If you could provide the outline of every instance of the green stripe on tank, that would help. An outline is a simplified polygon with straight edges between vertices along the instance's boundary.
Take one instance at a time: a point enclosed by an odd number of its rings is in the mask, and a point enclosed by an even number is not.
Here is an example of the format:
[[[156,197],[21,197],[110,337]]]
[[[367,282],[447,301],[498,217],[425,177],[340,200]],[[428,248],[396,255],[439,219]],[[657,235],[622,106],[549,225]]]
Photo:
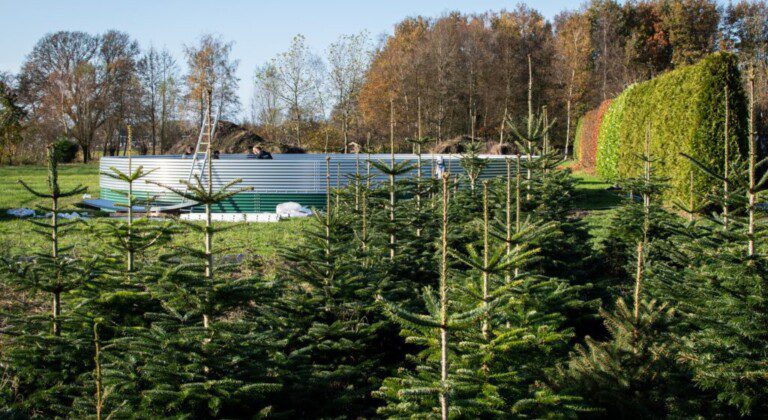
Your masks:
[[[296,202],[306,207],[324,210],[326,203],[326,194],[320,193],[303,194],[297,193],[239,193],[213,206],[213,212],[220,213],[242,213],[275,212],[277,204],[287,202]],[[124,204],[128,202],[124,191],[105,189],[100,190],[100,198]],[[153,203],[157,205],[175,204],[181,201],[178,197],[164,196]],[[147,199],[151,194],[139,191],[134,191],[134,196],[140,199]],[[196,206],[191,211],[197,213],[205,211],[203,206]]]

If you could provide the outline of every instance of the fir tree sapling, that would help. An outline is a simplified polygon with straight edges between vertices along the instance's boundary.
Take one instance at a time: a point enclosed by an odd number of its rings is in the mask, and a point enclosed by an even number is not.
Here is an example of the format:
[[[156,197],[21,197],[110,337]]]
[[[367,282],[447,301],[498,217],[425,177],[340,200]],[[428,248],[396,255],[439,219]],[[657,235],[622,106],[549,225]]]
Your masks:
[[[730,203],[729,188],[730,184],[729,169],[731,162],[729,150],[729,100],[728,87],[726,83],[724,87],[724,93],[725,101],[724,105],[725,109],[724,132],[724,154],[723,177],[723,199],[722,206],[723,228],[724,230],[728,230],[729,224],[729,207]]]
[[[389,224],[385,227],[389,237],[389,256],[391,261],[395,260],[396,250],[396,234],[398,230],[396,219],[397,195],[397,186],[396,181],[398,176],[402,175],[411,171],[413,167],[410,161],[396,163],[395,158],[394,127],[394,99],[390,99],[390,160],[389,165],[381,161],[371,162],[372,166],[384,174],[388,176],[389,181],[387,190],[388,194],[388,200],[385,206],[388,213]]]
[[[481,306],[462,312],[454,312],[449,295],[453,292],[448,273],[448,247],[449,213],[448,209],[449,173],[444,173],[442,179],[442,219],[440,235],[440,251],[439,274],[437,296],[428,286],[422,294],[428,314],[422,314],[409,311],[383,297],[379,299],[387,315],[403,327],[402,333],[406,338],[406,342],[420,345],[426,347],[414,360],[418,365],[415,371],[401,370],[398,376],[387,378],[375,395],[387,401],[387,405],[379,409],[379,414],[387,416],[425,416],[438,415],[444,419],[454,415],[454,411],[459,409],[452,404],[453,398],[459,398],[466,379],[455,369],[451,355],[453,345],[450,340],[451,334],[467,328],[481,317],[486,309]]]
[[[62,245],[62,238],[75,227],[76,220],[64,221],[59,217],[63,211],[60,200],[85,192],[85,187],[79,186],[63,191],[59,183],[58,152],[51,145],[47,150],[48,171],[47,178],[47,191],[38,191],[23,181],[18,182],[33,195],[50,200],[50,207],[40,205],[39,210],[47,212],[48,221],[30,219],[34,231],[47,239],[49,250],[35,253],[31,258],[9,258],[3,260],[2,280],[13,290],[34,295],[47,295],[52,299],[49,316],[35,311],[8,315],[3,333],[3,349],[0,361],[5,371],[9,387],[0,394],[0,417],[21,417],[34,416],[55,417],[68,415],[73,400],[81,388],[79,376],[90,369],[87,356],[89,347],[75,313],[77,302],[73,296],[65,314],[63,301],[92,279],[96,270],[91,259],[83,258],[72,251],[73,247]]]
[[[415,146],[416,152],[416,175],[414,179],[409,179],[414,200],[415,200],[415,208],[413,214],[413,221],[416,231],[416,236],[420,237],[426,221],[424,220],[427,216],[423,210],[423,202],[427,197],[427,195],[430,190],[431,179],[423,179],[423,164],[422,147],[431,142],[431,138],[421,138],[421,124],[419,120],[418,128],[419,137],[409,141]]]
[[[633,287],[625,287],[623,280],[633,273],[636,279],[648,259],[656,262],[667,261],[667,250],[663,245],[665,240],[682,228],[682,224],[677,217],[661,207],[659,199],[663,192],[668,186],[668,179],[660,177],[653,171],[653,164],[659,161],[650,152],[650,127],[647,127],[645,139],[644,153],[635,157],[642,169],[640,177],[628,179],[621,184],[624,189],[631,192],[631,198],[612,212],[608,226],[609,235],[600,244],[608,260],[607,268],[612,268],[618,282],[611,286],[608,294],[612,296],[617,294],[628,298],[630,294],[627,290],[634,290],[633,294],[637,294],[637,288],[640,283],[636,280]],[[639,196],[640,202],[634,201]],[[635,299],[639,306],[639,299]]]
[[[29,273],[35,276],[30,285],[42,291],[52,294],[52,302],[51,317],[53,334],[57,336],[61,335],[61,325],[60,320],[62,303],[61,298],[62,294],[77,287],[82,280],[82,274],[77,266],[77,261],[69,256],[62,254],[72,248],[60,246],[60,236],[71,229],[78,220],[60,221],[60,199],[75,196],[84,192],[88,189],[79,185],[67,191],[62,191],[59,185],[58,174],[58,162],[59,158],[56,151],[53,147],[47,147],[48,167],[47,192],[37,191],[20,179],[19,183],[34,196],[51,200],[51,208],[39,207],[43,211],[47,211],[50,215],[50,223],[45,223],[30,218],[29,222],[39,228],[34,231],[49,238],[51,249],[49,254],[37,254],[35,268]]]
[[[481,145],[479,142],[472,141],[472,142],[468,144],[466,150],[462,155],[460,159],[460,164],[464,170],[469,181],[470,190],[474,191],[478,180],[488,163],[487,160],[479,157],[479,152]]]
[[[754,123],[755,118],[754,83],[755,79],[754,72],[754,65],[751,65],[749,71],[748,79],[749,97],[748,150],[748,166],[749,175],[748,198],[748,229],[747,233],[748,243],[748,256],[751,257],[755,255],[755,214],[757,190],[756,179],[756,148],[755,143],[756,141]]]
[[[674,310],[667,304],[643,298],[643,287],[652,261],[647,259],[646,246],[654,240],[650,233],[653,200],[662,194],[665,183],[653,175],[652,168],[653,157],[649,154],[648,141],[646,141],[646,152],[640,156],[644,169],[642,177],[626,181],[627,187],[642,194],[643,199],[639,210],[633,202],[629,204],[640,231],[634,238],[636,252],[633,259],[635,268],[632,304],[628,305],[623,297],[618,298],[612,311],[601,309],[600,313],[610,338],[601,342],[586,336],[585,345],[577,345],[569,361],[558,368],[554,377],[555,389],[576,394],[593,407],[609,417],[642,417],[646,418],[687,415],[694,411],[698,402],[686,371],[675,360],[680,356],[673,342],[673,332],[675,324]]]
[[[241,180],[234,180],[214,190],[212,162],[209,158],[204,171],[205,181],[196,175],[192,182],[180,181],[184,188],[160,185],[181,197],[205,206],[205,224],[185,223],[190,230],[202,234],[203,249],[180,247],[161,257],[162,266],[157,278],[149,285],[151,292],[161,301],[162,311],[146,315],[153,323],[129,344],[132,350],[142,355],[140,372],[149,388],[141,392],[142,405],[155,415],[192,413],[210,416],[238,416],[245,412],[267,412],[271,405],[266,396],[281,388],[273,375],[280,365],[275,361],[281,342],[270,330],[274,327],[263,311],[275,297],[272,285],[262,280],[232,272],[232,265],[216,264],[216,254],[222,252],[214,247],[215,233],[227,229],[214,225],[212,218],[212,206],[234,195],[251,189],[235,187]]]
[[[374,404],[370,402],[370,393],[389,370],[385,366],[387,333],[382,316],[376,313],[373,299],[379,288],[377,269],[382,266],[371,258],[367,251],[359,249],[366,245],[367,233],[357,234],[363,241],[359,247],[354,239],[356,224],[350,219],[357,216],[350,205],[335,206],[329,194],[325,213],[316,212],[300,246],[295,246],[280,253],[285,269],[279,280],[284,288],[278,299],[277,308],[286,318],[281,329],[286,341],[286,362],[289,367],[282,378],[284,389],[275,398],[277,411],[301,417],[336,417],[348,415],[373,415]],[[367,212],[366,188],[363,188],[361,204],[363,215]],[[330,163],[327,164],[326,186],[330,188]]]
[[[526,157],[525,167],[526,171],[526,201],[530,201],[533,176],[533,157],[537,147],[541,148],[541,144],[544,140],[554,123],[549,124],[545,123],[544,114],[535,115],[533,111],[533,72],[531,60],[531,56],[528,54],[528,113],[525,121],[526,131],[520,131],[516,126],[513,121],[508,120],[507,123],[516,139],[518,144],[518,148],[524,150]]]
[[[768,276],[768,264],[763,253],[759,252],[761,243],[768,233],[765,222],[755,217],[755,196],[768,182],[768,174],[758,180],[755,173],[767,160],[756,162],[752,122],[750,128],[750,157],[746,164],[738,158],[731,159],[728,176],[686,155],[695,166],[714,179],[730,186],[728,199],[716,192],[707,198],[721,209],[726,201],[729,205],[729,216],[715,214],[709,215],[687,230],[682,231],[671,246],[673,259],[664,270],[659,270],[653,293],[670,301],[684,313],[689,327],[682,331],[681,359],[693,370],[693,379],[699,387],[716,395],[718,401],[727,406],[718,408],[723,412],[730,406],[746,416],[765,411],[768,407],[765,391],[768,375],[764,361],[764,351],[767,344],[765,327],[768,323],[768,298],[764,281]],[[754,118],[754,102],[750,100],[750,119]]]
[[[457,389],[451,409],[466,416],[481,416],[518,415],[574,412],[577,406],[573,398],[536,388],[535,379],[559,357],[565,355],[566,345],[573,332],[563,325],[566,310],[581,305],[577,289],[560,280],[545,277],[538,274],[534,263],[539,251],[529,241],[543,241],[554,225],[550,222],[519,221],[516,227],[512,225],[511,185],[506,198],[509,217],[502,216],[498,219],[510,221],[497,227],[491,225],[490,181],[484,181],[482,213],[477,221],[481,231],[481,240],[474,241],[471,235],[465,252],[452,251],[451,255],[457,264],[451,275],[459,292],[452,300],[452,305],[458,312],[484,308],[478,323],[454,333],[457,342],[456,355],[456,378],[462,381],[461,393]],[[475,242],[480,244],[482,251],[475,250]],[[475,223],[465,224],[471,228]]]
[[[170,222],[151,221],[145,217],[137,217],[136,208],[148,209],[152,199],[139,199],[134,194],[134,185],[149,173],[142,167],[134,168],[129,145],[128,162],[128,171],[124,172],[112,167],[100,174],[127,184],[126,203],[117,205],[127,210],[125,219],[100,220],[92,224],[87,232],[105,244],[96,253],[98,274],[75,294],[78,299],[77,312],[83,323],[92,324],[93,368],[89,375],[83,375],[84,388],[73,404],[72,415],[91,415],[95,409],[97,417],[104,415],[109,417],[128,414],[126,407],[138,402],[135,385],[129,372],[136,354],[127,349],[124,344],[134,339],[136,330],[141,330],[149,325],[146,314],[159,310],[161,304],[149,291],[148,283],[153,277],[156,259],[148,255],[150,250],[168,242],[174,230]],[[128,126],[128,144],[131,145],[131,127]]]
[[[146,171],[142,165],[133,170],[131,125],[127,129],[127,142],[129,146],[128,155],[128,169],[127,173],[121,171],[114,167],[110,167],[108,171],[101,171],[101,175],[126,183],[128,187],[127,192],[123,194],[127,200],[125,205],[118,204],[119,207],[124,207],[127,214],[125,222],[107,223],[102,224],[106,234],[112,240],[107,244],[112,248],[125,254],[125,271],[131,275],[136,269],[136,258],[137,254],[155,245],[166,237],[163,223],[155,227],[149,224],[147,219],[135,220],[135,210],[138,202],[148,208],[152,200],[148,198],[140,202],[134,194],[134,185],[156,170],[156,169]]]

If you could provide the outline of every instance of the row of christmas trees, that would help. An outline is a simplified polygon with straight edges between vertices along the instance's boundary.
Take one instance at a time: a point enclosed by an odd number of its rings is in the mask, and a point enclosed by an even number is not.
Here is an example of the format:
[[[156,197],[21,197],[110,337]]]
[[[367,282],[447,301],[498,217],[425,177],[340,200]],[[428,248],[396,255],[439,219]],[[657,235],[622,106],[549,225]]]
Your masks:
[[[655,159],[645,148],[642,176],[623,183],[629,199],[605,219],[605,239],[591,238],[582,219],[573,214],[574,180],[547,144],[549,122],[531,110],[522,130],[512,129],[522,153],[508,159],[506,177],[478,182],[484,163],[472,146],[461,161],[466,177],[444,174],[439,180],[422,173],[421,158],[405,163],[365,160],[344,188],[330,188],[325,211],[317,213],[296,244],[283,250],[274,268],[263,267],[256,258],[240,261],[215,235],[238,225],[149,220],[131,191],[148,173],[141,167],[107,173],[129,184],[127,218],[83,224],[60,220],[59,199],[82,193],[82,187],[63,192],[58,185],[57,156],[51,151],[47,192],[28,190],[51,201],[51,220],[33,220],[33,230],[49,238],[50,248],[27,257],[5,256],[3,282],[39,300],[50,300],[50,311],[11,310],[3,324],[0,397],[4,417],[158,417],[233,418],[268,416],[297,418],[338,417],[634,417],[754,415],[768,408],[766,350],[768,345],[764,224],[756,218],[756,194],[767,180],[756,177],[760,167],[751,135],[749,160],[728,159],[724,169],[701,167],[724,186],[686,209],[688,218],[657,204],[666,183],[654,174]],[[209,181],[196,180],[175,193],[203,204],[209,217],[213,205],[241,191],[236,182],[216,191]],[[86,231],[91,240],[103,243],[93,256],[59,244],[74,229]],[[198,233],[199,247],[180,246],[172,239],[185,229]],[[389,182],[372,185],[372,171],[387,173]],[[418,152],[427,140],[414,140]]]

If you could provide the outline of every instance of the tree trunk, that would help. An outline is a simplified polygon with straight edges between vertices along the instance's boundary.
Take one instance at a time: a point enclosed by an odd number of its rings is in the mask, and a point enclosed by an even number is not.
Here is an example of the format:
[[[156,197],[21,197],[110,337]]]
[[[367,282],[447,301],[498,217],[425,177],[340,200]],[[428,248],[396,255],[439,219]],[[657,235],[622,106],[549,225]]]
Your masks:
[[[502,121],[500,125],[500,140],[499,144],[501,147],[504,143],[504,135],[506,120],[506,118],[508,110],[506,106],[504,108],[503,114]],[[500,148],[500,152],[501,154],[501,150]]]
[[[439,288],[440,304],[440,341],[441,389],[439,394],[439,398],[441,407],[441,419],[447,420],[448,416],[448,397],[445,392],[448,378],[448,339],[447,316],[447,305],[448,301],[447,292],[447,250],[448,246],[447,241],[448,217],[448,174],[442,174],[442,201],[443,207],[441,241],[441,258]]]
[[[607,56],[607,23],[604,19],[602,30],[602,47],[603,55],[602,59],[603,63],[602,76],[602,91],[603,101],[607,100],[607,65],[608,61]]]
[[[490,276],[488,264],[489,262],[489,221],[488,198],[488,179],[483,182],[483,221],[484,225],[483,236],[483,263],[482,288],[484,312],[481,330],[484,340],[489,341],[489,305],[490,297],[489,290]],[[487,370],[487,365],[484,363],[484,370]]]
[[[568,97],[566,105],[567,110],[566,125],[566,137],[564,155],[564,159],[568,159],[569,155],[570,138],[571,136],[570,132],[571,130],[571,111],[573,92],[573,86],[575,75],[575,69],[573,69],[571,75],[571,79],[569,85],[568,93]]]
[[[61,296],[60,292],[56,291],[53,293],[52,304],[53,332],[54,336],[61,336],[60,314],[61,316]]]
[[[166,135],[166,130],[167,108],[167,102],[165,89],[164,88],[161,105],[160,128],[160,151],[162,154],[165,145]]]
[[[749,90],[748,140],[749,152],[749,178],[748,201],[748,230],[747,234],[748,240],[748,256],[751,257],[755,255],[755,206],[756,196],[755,173],[756,159],[755,142],[754,119],[754,68],[752,65],[749,70],[748,86]]]
[[[634,309],[633,314],[636,323],[639,318],[640,295],[641,289],[641,283],[643,274],[643,270],[644,250],[643,241],[639,241],[637,249],[637,260],[635,281],[634,296]]]
[[[725,112],[724,135],[724,171],[723,194],[723,229],[727,230],[729,226],[729,182],[730,184],[729,175],[729,97],[728,86],[726,85],[724,89],[725,101]]]
[[[212,209],[211,203],[205,203],[206,220],[205,239],[205,277],[209,280],[213,280],[213,269],[214,259],[212,250],[213,236]],[[212,143],[212,137],[211,102],[211,91],[209,90],[207,96],[207,107],[206,116],[208,123],[208,128],[207,133],[209,143]],[[212,173],[212,159],[208,157],[206,166],[207,178],[207,192],[210,197],[213,189],[212,184],[213,180]],[[209,326],[209,314],[203,314],[203,327],[207,329]]]
[[[421,110],[421,98],[419,95],[417,98],[417,141],[416,145],[417,161],[417,181],[418,191],[416,195],[416,204],[417,214],[421,215],[421,198],[422,192],[421,188],[422,168],[422,152],[421,147],[422,143]],[[416,236],[421,238],[421,229],[419,226],[416,230]]]
[[[395,214],[395,179],[394,170],[395,166],[394,143],[394,110],[393,99],[390,99],[390,141],[391,163],[391,169],[393,172],[389,175],[390,181],[390,221],[394,226]],[[395,253],[395,245],[396,241],[394,232],[390,234],[390,259],[394,261]]]
[[[133,178],[128,183],[128,194],[127,198],[128,204],[128,218],[127,222],[128,234],[128,239],[129,243],[132,243],[133,226]],[[135,257],[132,245],[128,250],[127,270],[130,276],[132,276],[134,269],[134,263]],[[128,175],[132,176],[133,172],[132,163],[132,150],[128,157]],[[130,124],[127,127],[127,141],[130,146],[132,139],[132,130]]]
[[[511,252],[511,208],[511,160],[506,157],[506,204],[505,208],[506,218],[506,235],[505,239],[506,247],[506,256],[509,260]],[[508,270],[505,276],[506,283],[509,283],[511,279]]]
[[[101,350],[98,332],[98,323],[94,323],[93,329],[94,339],[94,363],[95,367],[94,372],[94,376],[96,396],[96,403],[95,408],[97,420],[101,420],[102,416],[103,403],[102,384],[102,378],[100,350]]]
[[[344,154],[348,154],[348,145],[347,124],[347,117],[348,116],[344,115],[342,125],[342,135],[344,143],[344,148],[343,146]]]
[[[151,119],[151,137],[152,147],[151,145],[152,154],[155,155],[156,153],[156,146],[157,142],[156,133],[156,121],[155,117],[154,106],[153,109]]]

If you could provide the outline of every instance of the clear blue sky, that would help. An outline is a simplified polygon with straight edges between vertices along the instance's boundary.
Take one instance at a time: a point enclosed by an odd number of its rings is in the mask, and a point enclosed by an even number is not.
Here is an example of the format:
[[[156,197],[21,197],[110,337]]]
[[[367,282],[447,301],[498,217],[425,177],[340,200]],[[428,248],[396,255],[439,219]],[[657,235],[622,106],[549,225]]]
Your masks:
[[[261,1],[133,0],[129,1],[89,0],[0,0],[0,16],[5,17],[0,29],[0,70],[16,73],[24,59],[39,39],[47,33],[62,30],[78,30],[93,33],[101,33],[110,29],[125,31],[138,40],[142,48],[151,46],[168,48],[183,65],[183,45],[192,43],[203,33],[220,34],[226,41],[234,41],[233,56],[239,60],[240,96],[243,109],[247,109],[252,91],[252,76],[255,68],[287,48],[293,36],[299,33],[305,35],[311,48],[321,54],[341,34],[350,34],[368,30],[375,41],[380,35],[392,33],[393,25],[408,16],[437,16],[445,12],[456,10],[467,13],[514,8],[517,2],[493,0],[377,0],[331,0],[301,1],[279,0]],[[578,7],[580,0],[526,1],[550,20],[559,11]]]

